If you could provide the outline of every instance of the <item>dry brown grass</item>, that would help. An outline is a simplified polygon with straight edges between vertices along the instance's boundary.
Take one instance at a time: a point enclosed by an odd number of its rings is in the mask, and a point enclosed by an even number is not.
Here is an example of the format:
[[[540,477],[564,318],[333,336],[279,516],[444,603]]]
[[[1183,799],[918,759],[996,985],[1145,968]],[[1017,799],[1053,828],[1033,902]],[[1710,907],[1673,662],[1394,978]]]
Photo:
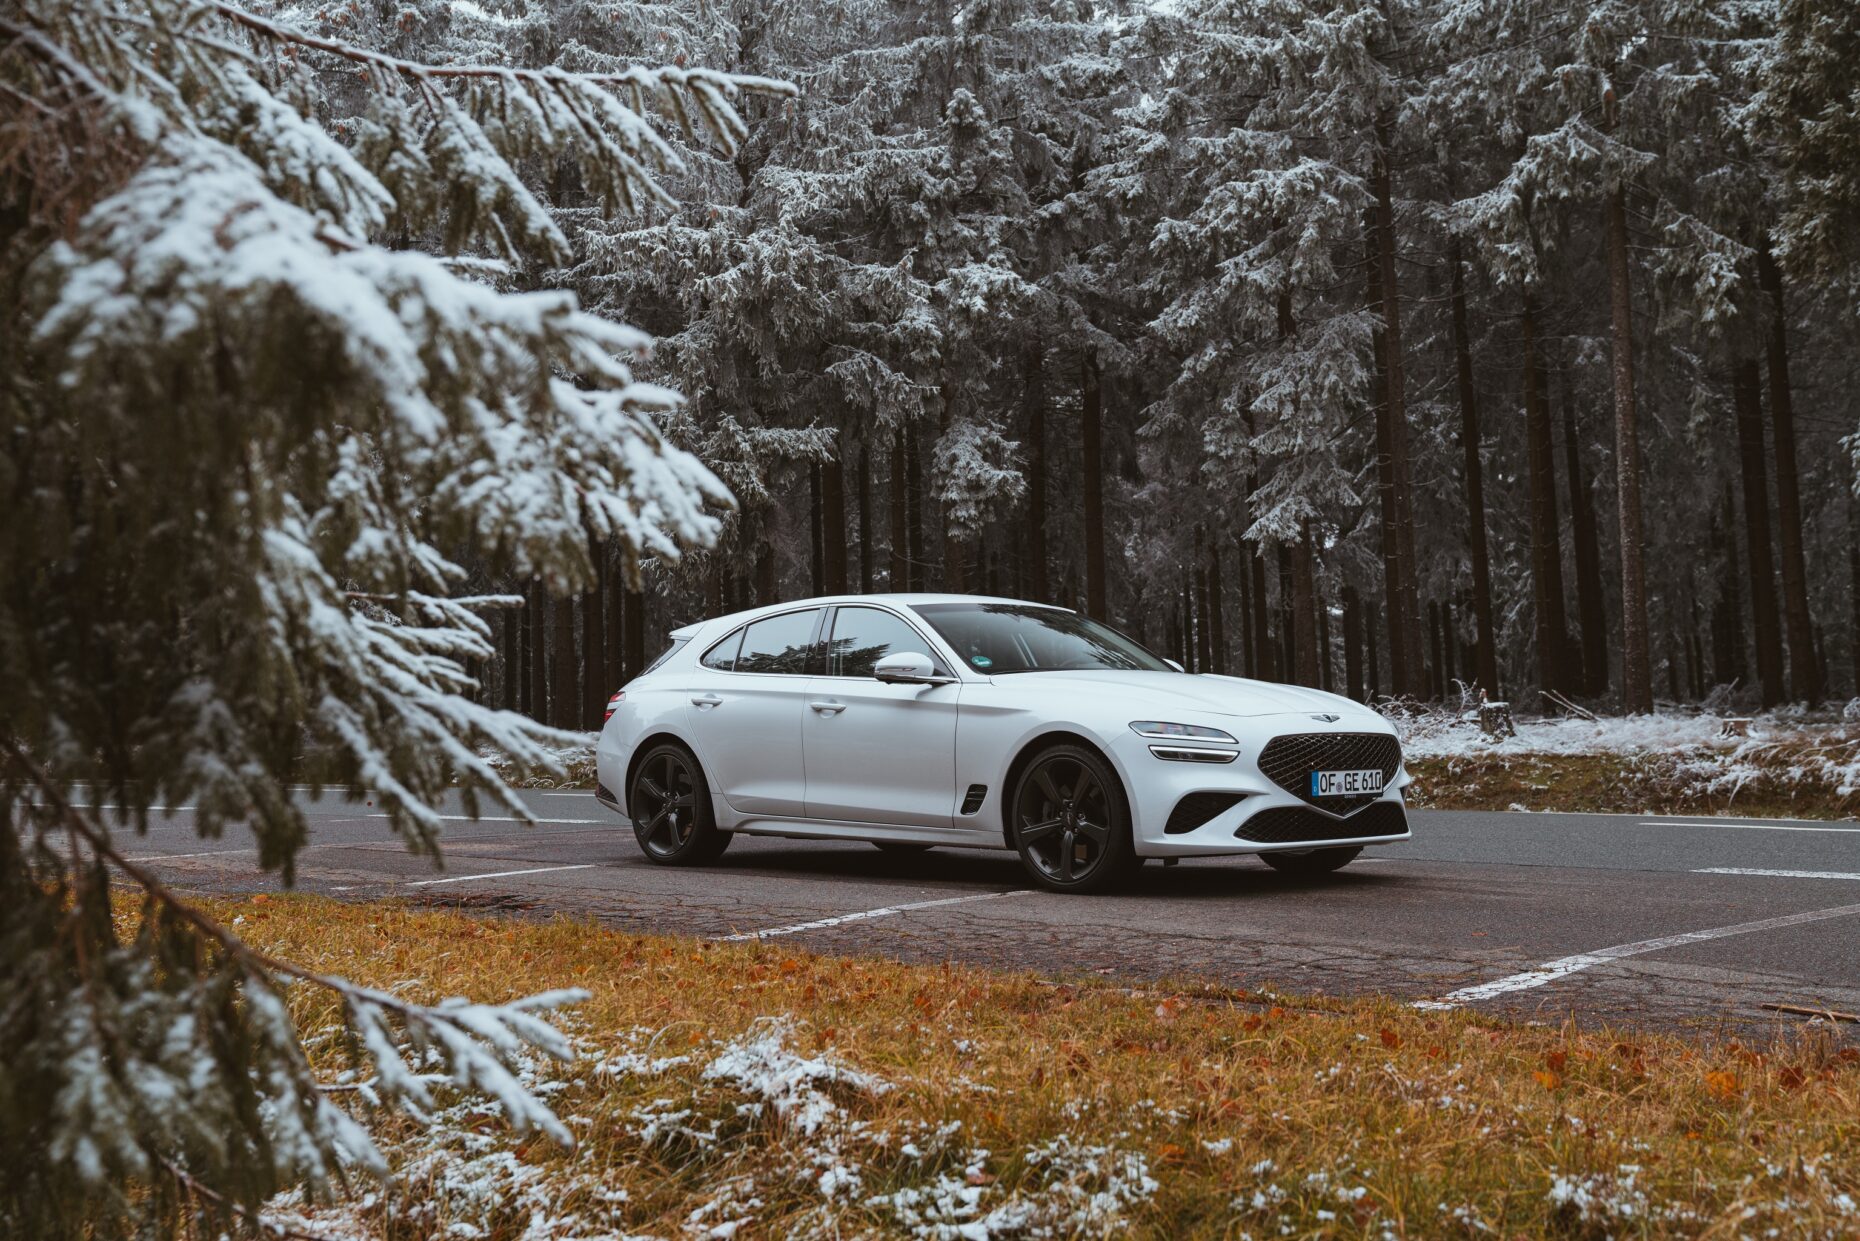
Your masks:
[[[550,1100],[582,1138],[574,1155],[507,1131],[492,1108],[463,1105],[431,1132],[399,1119],[378,1126],[408,1177],[406,1193],[310,1214],[326,1227],[414,1239],[463,1223],[490,1237],[647,1234],[678,1237],[746,1218],[737,1236],[957,1234],[956,1225],[1018,1222],[1024,1235],[1439,1237],[1860,1235],[1860,1054],[1825,1030],[1766,1050],[1651,1035],[1514,1026],[1463,1013],[1423,1013],[1389,1002],[1306,1004],[1283,998],[1127,992],[1107,985],[1056,986],[1020,974],[811,955],[788,943],[728,945],[619,933],[567,921],[540,923],[289,897],[213,906],[262,947],[372,984],[495,1000],[573,983],[593,992],[571,1017],[584,1058],[550,1070],[564,1085]],[[744,1083],[705,1078],[729,1048],[760,1031],[767,1044],[871,1076],[796,1095],[786,1119]],[[306,993],[300,1018],[316,1030],[333,1014]],[[811,1135],[799,1118],[809,1098],[832,1104]],[[851,1168],[857,1180],[822,1186],[830,1167]],[[672,1061],[653,1071],[623,1054]]]
[[[1730,761],[1723,753],[1700,749],[1624,754],[1484,753],[1464,756],[1413,758],[1406,765],[1417,780],[1406,795],[1411,806],[1425,809],[1502,811],[1517,805],[1535,811],[1641,814],[1727,815],[1852,820],[1860,810],[1860,789],[1845,789],[1832,773],[1808,760],[1819,755],[1823,747],[1784,743],[1755,750]]]

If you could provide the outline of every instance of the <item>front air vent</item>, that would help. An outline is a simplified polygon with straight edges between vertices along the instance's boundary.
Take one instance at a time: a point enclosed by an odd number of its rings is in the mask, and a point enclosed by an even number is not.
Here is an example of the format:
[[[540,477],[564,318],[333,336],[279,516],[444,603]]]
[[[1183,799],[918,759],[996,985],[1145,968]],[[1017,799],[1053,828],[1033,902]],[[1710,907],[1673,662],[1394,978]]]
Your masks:
[[[1340,821],[1311,809],[1295,806],[1270,807],[1259,811],[1243,822],[1233,835],[1238,839],[1265,844],[1288,844],[1315,841],[1373,838],[1404,835],[1409,830],[1402,805],[1392,801],[1379,801]]]
[[[1172,835],[1182,834],[1196,830],[1244,800],[1248,795],[1244,793],[1206,791],[1187,794],[1177,803],[1165,824],[1165,834]]]
[[[972,815],[979,811],[987,794],[987,786],[980,784],[971,784],[968,789],[961,806],[960,814],[965,815]]]
[[[1401,751],[1397,739],[1392,735],[1367,733],[1334,733],[1330,734],[1288,734],[1273,738],[1259,755],[1258,766],[1263,775],[1290,794],[1334,814],[1347,814],[1381,799],[1381,792],[1359,796],[1312,798],[1311,793],[1312,772],[1380,769],[1385,785],[1394,780],[1401,767]]]

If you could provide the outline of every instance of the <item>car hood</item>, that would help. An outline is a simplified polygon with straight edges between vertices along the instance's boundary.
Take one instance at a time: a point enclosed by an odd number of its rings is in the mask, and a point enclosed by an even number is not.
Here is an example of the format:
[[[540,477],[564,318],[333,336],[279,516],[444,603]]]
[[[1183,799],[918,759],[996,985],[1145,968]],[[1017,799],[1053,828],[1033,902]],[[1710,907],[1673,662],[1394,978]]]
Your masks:
[[[1239,717],[1299,713],[1326,713],[1364,722],[1385,723],[1380,715],[1351,700],[1308,688],[1227,676],[1157,672],[1100,670],[1071,670],[1063,671],[1020,673],[997,677],[997,684],[1012,684],[1024,678],[1037,679],[1042,688],[1075,688],[1096,696],[1118,698],[1133,707],[1161,711],[1171,707],[1214,714]]]

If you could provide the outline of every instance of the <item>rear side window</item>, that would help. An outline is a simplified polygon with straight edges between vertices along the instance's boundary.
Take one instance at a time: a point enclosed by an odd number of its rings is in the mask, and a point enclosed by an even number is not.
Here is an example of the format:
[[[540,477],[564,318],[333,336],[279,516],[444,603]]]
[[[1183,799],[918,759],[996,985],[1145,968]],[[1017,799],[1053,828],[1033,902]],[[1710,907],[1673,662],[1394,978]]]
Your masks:
[[[783,614],[755,622],[745,628],[740,649],[736,656],[733,670],[738,673],[803,674],[808,671],[808,661],[819,609]]]
[[[871,677],[879,660],[889,654],[910,653],[922,654],[939,664],[931,654],[929,644],[913,628],[891,613],[875,608],[851,606],[838,608],[834,616],[832,638],[827,647],[827,676]]]
[[[705,668],[724,671],[732,670],[745,631],[738,629],[711,648],[702,658],[700,662]]]

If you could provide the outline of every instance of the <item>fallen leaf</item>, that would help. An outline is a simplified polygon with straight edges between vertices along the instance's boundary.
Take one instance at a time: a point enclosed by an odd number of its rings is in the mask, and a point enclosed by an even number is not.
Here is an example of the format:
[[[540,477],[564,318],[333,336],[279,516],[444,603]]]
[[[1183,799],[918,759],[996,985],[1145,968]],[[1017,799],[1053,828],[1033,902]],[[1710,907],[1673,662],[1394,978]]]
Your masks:
[[[1384,1027],[1379,1032],[1380,1041],[1385,1048],[1395,1049],[1400,1047],[1402,1041],[1399,1035],[1391,1029]]]
[[[1561,1079],[1556,1073],[1543,1070],[1532,1071],[1534,1079],[1546,1090],[1554,1091],[1561,1085]]]
[[[1568,1057],[1566,1052],[1560,1050],[1549,1053],[1545,1058],[1546,1065],[1551,1071],[1561,1074],[1564,1070],[1567,1063]]]

